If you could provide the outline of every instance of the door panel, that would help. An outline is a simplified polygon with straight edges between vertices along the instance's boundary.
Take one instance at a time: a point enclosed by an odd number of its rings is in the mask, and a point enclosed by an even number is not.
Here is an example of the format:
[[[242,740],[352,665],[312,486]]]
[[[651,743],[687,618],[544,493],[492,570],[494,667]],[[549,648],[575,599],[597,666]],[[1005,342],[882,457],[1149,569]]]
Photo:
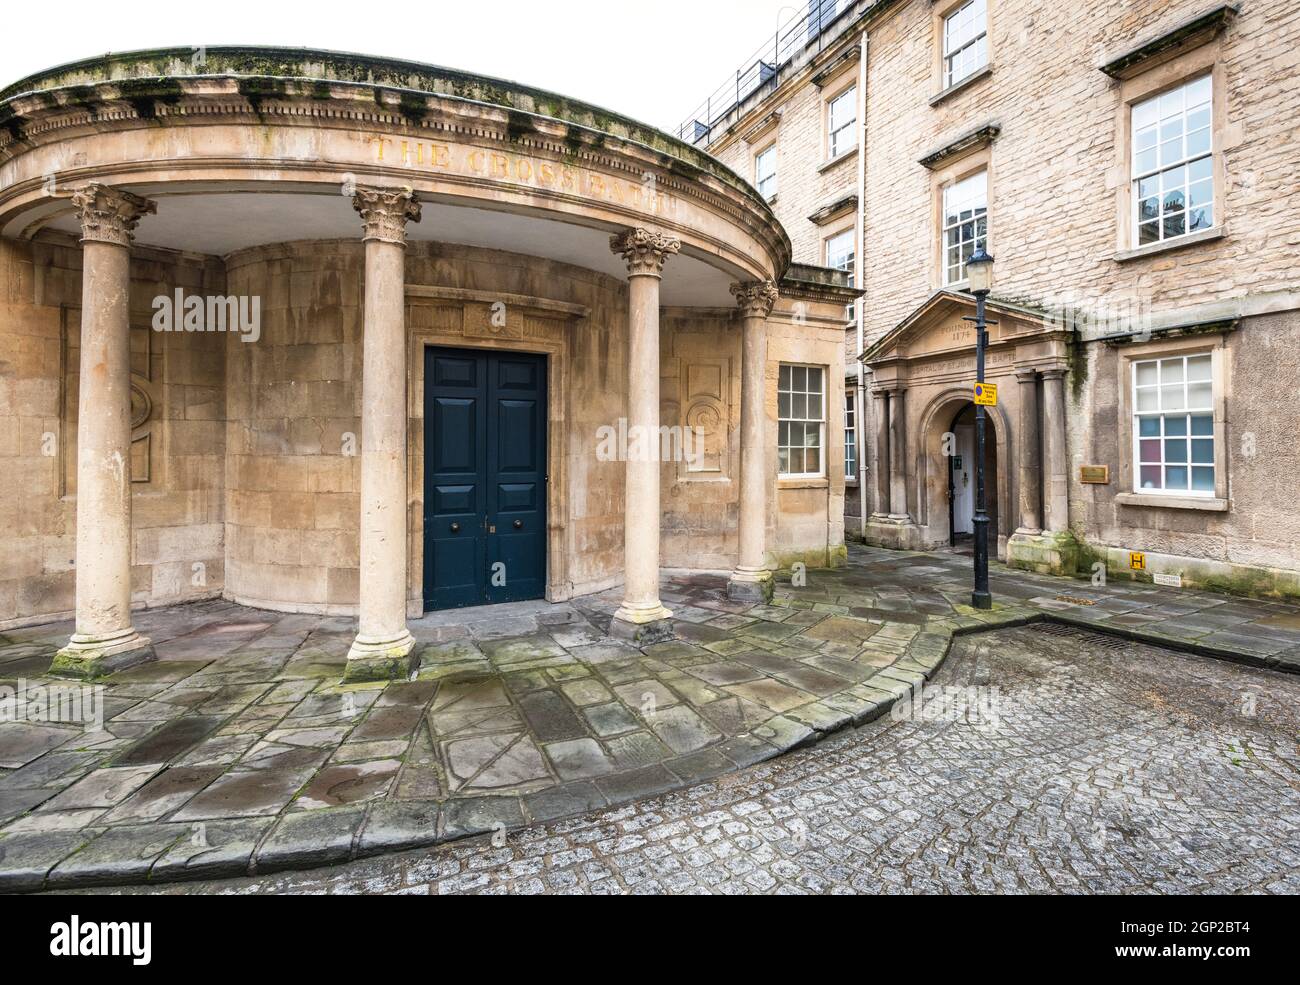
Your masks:
[[[490,576],[487,591],[487,601],[498,602],[537,598],[544,596],[546,535],[545,496],[545,365],[541,356],[494,355],[494,385],[490,407],[494,440],[488,449],[489,467],[493,480],[489,506],[489,532]],[[498,562],[503,566],[493,570],[491,565]]]
[[[425,541],[424,596],[426,608],[444,608],[476,604],[481,598],[481,571],[486,548],[482,519],[486,504],[485,461],[482,438],[486,424],[486,368],[476,359],[456,356],[430,348],[426,352],[425,429]]]
[[[425,418],[426,422],[424,599],[427,610],[543,597],[545,588],[546,546],[546,410],[544,357],[431,348],[426,349]]]

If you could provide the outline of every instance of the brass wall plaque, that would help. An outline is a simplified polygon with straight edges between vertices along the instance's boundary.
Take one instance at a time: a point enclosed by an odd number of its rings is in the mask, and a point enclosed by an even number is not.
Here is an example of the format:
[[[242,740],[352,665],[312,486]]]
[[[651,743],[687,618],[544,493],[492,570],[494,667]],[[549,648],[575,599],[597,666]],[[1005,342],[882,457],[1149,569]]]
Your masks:
[[[1080,467],[1080,480],[1082,483],[1099,484],[1109,484],[1110,480],[1109,475],[1109,466],[1103,465],[1084,465]]]

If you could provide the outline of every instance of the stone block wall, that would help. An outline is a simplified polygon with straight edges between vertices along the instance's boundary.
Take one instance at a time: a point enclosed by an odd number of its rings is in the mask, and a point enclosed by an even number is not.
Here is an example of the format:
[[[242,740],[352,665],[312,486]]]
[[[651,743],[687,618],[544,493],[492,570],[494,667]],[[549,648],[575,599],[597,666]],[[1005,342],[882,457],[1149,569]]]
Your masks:
[[[1215,136],[1226,166],[1226,199],[1216,204],[1216,221],[1227,221],[1227,237],[1183,251],[1117,263],[1117,200],[1128,170],[1118,156],[1119,84],[1096,67],[1103,61],[1208,8],[1201,0],[1155,0],[1140,4],[1059,4],[1045,0],[989,1],[991,74],[931,107],[934,46],[931,3],[911,0],[871,29],[868,65],[866,233],[869,244],[864,286],[871,301],[868,345],[901,320],[940,285],[933,255],[936,239],[933,173],[918,163],[921,157],[988,123],[1001,126],[990,152],[989,250],[997,257],[995,293],[1001,298],[1037,305],[1118,303],[1135,297],[1153,314],[1260,293],[1297,291],[1295,253],[1300,240],[1293,217],[1300,190],[1295,180],[1293,123],[1300,108],[1300,14],[1292,0],[1258,0],[1243,7],[1219,42],[1226,74],[1226,125]],[[959,176],[965,164],[961,160],[937,173],[940,182]]]
[[[1183,573],[1186,580],[1239,589],[1300,593],[1300,510],[1297,505],[1300,447],[1295,439],[1296,403],[1300,396],[1300,312],[1294,311],[1244,320],[1241,327],[1223,337],[1227,418],[1224,430],[1230,508],[1221,512],[1128,505],[1115,501],[1119,485],[1071,484],[1071,517],[1091,542],[1126,550],[1166,556],[1164,563],[1148,560],[1148,569]],[[1088,427],[1075,426],[1071,444],[1075,463],[1105,464],[1118,477],[1124,456],[1132,454],[1121,436],[1117,410],[1127,375],[1120,363],[1124,350],[1100,345],[1088,348],[1086,362],[1076,368],[1077,383],[1069,399]]]
[[[354,610],[358,593],[360,445],[360,352],[364,258],[360,242],[284,244],[237,253],[226,260],[229,293],[261,297],[262,331],[256,343],[232,342],[227,348],[227,596],[239,602],[285,609],[305,607],[313,611],[345,612]]]
[[[0,416],[6,423],[0,437],[0,627],[72,615],[75,602],[76,434],[82,251],[74,238],[47,232],[33,243],[0,241]],[[148,606],[219,594],[223,586],[224,388],[226,336],[152,331],[153,299],[181,288],[187,292],[221,291],[221,268],[201,258],[136,248],[131,264],[133,545],[132,576],[134,603]]]
[[[661,424],[681,428],[703,427],[705,438],[697,460],[661,463],[662,565],[668,568],[728,570],[736,565],[740,471],[741,325],[729,310],[708,317],[687,309],[669,310],[661,320]]]
[[[855,225],[855,217],[852,211],[821,225],[811,222],[809,216],[857,191],[857,154],[850,152],[827,166],[825,120],[827,98],[848,85],[857,85],[858,62],[852,61],[821,87],[811,82],[814,72],[806,70],[789,84],[785,95],[758,114],[762,118],[773,112],[780,122],[749,140],[733,139],[712,149],[713,154],[751,183],[756,184],[755,155],[773,142],[777,149],[777,173],[778,191],[771,207],[791,238],[794,262],[825,266],[824,240],[830,235]]]

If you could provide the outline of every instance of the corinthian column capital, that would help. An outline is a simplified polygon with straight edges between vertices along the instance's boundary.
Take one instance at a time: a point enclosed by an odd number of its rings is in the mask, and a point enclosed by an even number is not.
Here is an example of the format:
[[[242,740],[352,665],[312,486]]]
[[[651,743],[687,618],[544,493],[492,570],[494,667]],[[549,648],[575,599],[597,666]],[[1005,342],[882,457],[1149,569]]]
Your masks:
[[[611,251],[622,256],[628,267],[629,275],[643,275],[660,276],[665,263],[669,257],[679,252],[682,244],[678,238],[658,233],[639,227],[633,227],[611,237],[610,242]]]
[[[779,296],[778,290],[771,280],[761,280],[731,284],[730,289],[743,315],[767,318]]]
[[[421,205],[416,195],[409,186],[390,187],[358,186],[353,196],[353,207],[362,217],[364,228],[363,240],[377,240],[404,246],[406,242],[406,225],[408,221],[417,222],[421,220]]]
[[[158,211],[155,202],[102,183],[92,182],[71,193],[71,200],[76,208],[82,229],[82,242],[100,242],[129,247],[133,237],[134,228],[143,216]]]

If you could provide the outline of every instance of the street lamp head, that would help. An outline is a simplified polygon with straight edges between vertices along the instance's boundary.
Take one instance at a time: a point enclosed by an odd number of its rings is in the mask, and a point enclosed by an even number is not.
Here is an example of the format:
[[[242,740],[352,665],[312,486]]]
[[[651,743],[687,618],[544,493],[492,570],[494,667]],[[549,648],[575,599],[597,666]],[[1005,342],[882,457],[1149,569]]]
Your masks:
[[[966,267],[970,292],[977,294],[986,294],[991,290],[993,282],[993,267],[994,259],[985,249],[983,245],[978,245],[974,253],[967,261]]]

